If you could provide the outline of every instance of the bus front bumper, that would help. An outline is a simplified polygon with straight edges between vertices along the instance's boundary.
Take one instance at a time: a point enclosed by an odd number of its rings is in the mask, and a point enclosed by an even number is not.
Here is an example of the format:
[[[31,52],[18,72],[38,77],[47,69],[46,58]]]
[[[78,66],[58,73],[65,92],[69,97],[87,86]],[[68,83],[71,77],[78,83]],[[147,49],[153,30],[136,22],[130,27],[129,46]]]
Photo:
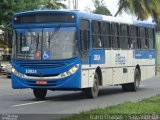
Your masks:
[[[11,75],[12,83],[12,88],[14,89],[18,89],[33,88],[40,88],[55,89],[80,89],[81,87],[80,76],[80,72],[76,72],[76,73],[72,75],[65,78],[48,80],[46,79],[40,80],[42,79],[30,80],[32,79],[20,78],[18,77],[12,73]],[[37,81],[44,81],[48,84],[37,84]]]

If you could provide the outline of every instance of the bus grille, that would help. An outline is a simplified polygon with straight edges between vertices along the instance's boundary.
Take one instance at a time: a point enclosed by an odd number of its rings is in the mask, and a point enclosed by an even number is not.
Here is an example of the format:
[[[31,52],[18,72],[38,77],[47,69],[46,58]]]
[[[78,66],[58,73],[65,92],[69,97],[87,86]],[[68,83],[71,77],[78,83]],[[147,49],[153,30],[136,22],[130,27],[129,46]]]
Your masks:
[[[54,68],[61,67],[65,66],[65,63],[20,63],[20,67],[27,68],[32,68],[39,69],[43,69]]]

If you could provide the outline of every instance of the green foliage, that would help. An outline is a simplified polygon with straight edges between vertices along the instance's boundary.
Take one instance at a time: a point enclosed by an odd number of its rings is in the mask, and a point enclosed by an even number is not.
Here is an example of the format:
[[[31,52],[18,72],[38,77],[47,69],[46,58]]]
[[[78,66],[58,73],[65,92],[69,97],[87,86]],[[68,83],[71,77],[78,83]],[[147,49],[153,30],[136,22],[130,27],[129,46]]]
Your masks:
[[[6,33],[7,31],[7,36],[9,37],[5,38],[4,43],[4,44],[8,44],[9,47],[11,47],[12,42],[12,38],[11,23],[13,14],[17,13],[18,12],[26,11],[31,10],[38,9],[41,3],[41,0],[1,0],[0,5],[0,26],[1,24],[4,28],[3,29]]]
[[[119,5],[117,13],[114,15],[116,16],[124,11],[132,14],[137,16],[138,18],[136,19],[144,20],[148,19],[151,16],[155,22],[158,22],[160,17],[160,1],[158,0],[119,0],[119,4],[118,2]]]
[[[112,15],[108,9],[107,8],[105,4],[104,5],[104,0],[93,0],[94,6],[96,9],[92,12],[98,14],[99,14],[112,16]]]
[[[45,0],[43,1],[44,5],[43,3],[44,7],[43,5],[42,9],[57,9],[57,10],[62,8],[66,8],[66,6],[62,3],[58,1],[60,0]],[[64,1],[66,0],[62,0]]]
[[[118,105],[105,108],[100,108],[91,110],[86,112],[82,112],[82,113],[76,115],[76,114],[69,117],[63,118],[61,119],[64,120],[89,120],[94,119],[109,120],[116,117],[119,117],[119,120],[127,120],[132,117],[147,117],[144,115],[151,115],[160,114],[160,96],[156,96],[154,97],[148,98],[136,103],[134,102],[126,102]]]
[[[5,28],[6,26],[10,25],[12,16],[14,14],[17,12],[19,12],[31,10],[38,9],[40,4],[40,0],[31,0],[33,1],[29,0],[2,0],[0,3],[0,25],[4,25]]]

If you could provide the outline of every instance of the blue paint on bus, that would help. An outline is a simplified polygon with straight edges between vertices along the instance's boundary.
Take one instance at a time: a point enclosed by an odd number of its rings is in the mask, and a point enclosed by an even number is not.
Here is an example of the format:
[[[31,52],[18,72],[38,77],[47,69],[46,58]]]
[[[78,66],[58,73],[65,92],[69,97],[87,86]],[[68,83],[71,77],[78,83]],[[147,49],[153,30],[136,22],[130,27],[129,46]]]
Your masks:
[[[75,31],[76,33],[76,39],[75,44],[77,44],[77,52],[78,50],[77,56],[71,59],[55,60],[42,59],[38,60],[28,60],[22,59],[24,60],[13,59],[12,61],[12,65],[15,69],[17,73],[19,76],[12,73],[12,87],[16,89],[23,88],[35,88],[62,89],[66,88],[67,89],[81,89],[82,74],[82,70],[81,68],[83,64],[87,65],[90,64],[97,65],[101,64],[105,64],[105,62],[107,58],[107,53],[104,48],[100,49],[93,49],[92,46],[92,32],[91,21],[98,21],[102,22],[103,20],[103,16],[94,14],[87,13],[76,11],[69,11],[63,10],[65,11],[57,10],[46,10],[42,11],[32,11],[19,13],[14,15],[13,19],[17,16],[26,15],[32,13],[59,13],[74,14],[76,17],[76,21],[73,23],[41,23],[35,24],[37,23],[17,24],[13,23],[12,26],[13,30],[15,30],[20,33],[29,32],[50,32],[55,31],[57,30],[53,27],[58,27],[62,28],[58,31],[64,31],[71,32]],[[89,35],[90,41],[90,48],[87,52],[85,51],[87,53],[82,60],[81,42],[80,39],[80,23],[81,19],[86,19],[90,21],[90,37]],[[156,50],[135,50],[135,59],[155,59],[156,57]],[[73,74],[63,78],[57,78],[54,76],[58,76],[62,73],[68,72],[73,66],[78,65],[78,70]],[[150,28],[155,28],[155,25],[153,24],[142,22],[135,22],[134,20],[133,25],[140,26],[142,26]],[[43,78],[43,80],[47,81],[48,85],[37,85],[35,81],[40,80]],[[39,77],[39,79],[26,79],[25,77],[21,76],[21,74],[33,77]],[[117,63],[122,62],[122,64],[126,63],[120,59]],[[51,77],[52,75],[53,79],[47,79],[47,77]],[[47,52],[47,55],[51,57],[49,52]],[[42,43],[41,47],[43,48],[44,45]],[[42,56],[40,53],[40,57],[43,57],[43,53]],[[16,55],[12,57],[14,57],[18,54],[14,54]],[[43,40],[43,36],[42,34],[42,38]],[[43,52],[44,50],[40,51]]]
[[[156,50],[135,50],[135,59],[155,59],[156,57]]]

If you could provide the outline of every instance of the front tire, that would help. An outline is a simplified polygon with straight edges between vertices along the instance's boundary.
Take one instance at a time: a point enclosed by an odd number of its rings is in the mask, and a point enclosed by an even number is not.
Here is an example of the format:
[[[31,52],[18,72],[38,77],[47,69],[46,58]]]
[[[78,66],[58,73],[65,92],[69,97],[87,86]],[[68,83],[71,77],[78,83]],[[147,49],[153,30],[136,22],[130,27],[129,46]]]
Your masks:
[[[44,99],[46,97],[47,93],[47,89],[37,88],[39,89],[33,89],[34,96],[38,99]]]
[[[95,72],[94,76],[93,87],[84,89],[84,91],[88,98],[97,98],[98,97],[99,87],[99,80],[97,72]]]

